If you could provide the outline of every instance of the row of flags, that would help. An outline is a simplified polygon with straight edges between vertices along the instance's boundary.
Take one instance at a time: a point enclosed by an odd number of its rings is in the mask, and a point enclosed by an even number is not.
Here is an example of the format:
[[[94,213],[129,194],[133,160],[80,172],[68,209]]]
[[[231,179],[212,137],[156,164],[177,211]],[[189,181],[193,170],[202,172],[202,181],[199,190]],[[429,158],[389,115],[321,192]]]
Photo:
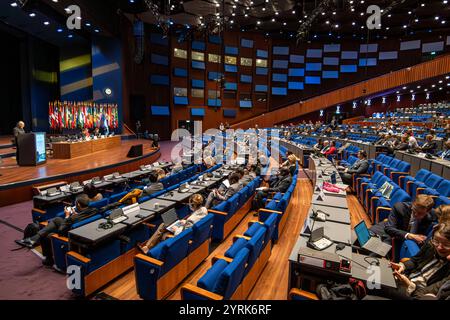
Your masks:
[[[67,102],[55,101],[49,103],[49,120],[50,128],[54,130],[63,129],[90,128],[103,128],[107,127],[111,129],[116,129],[119,127],[118,112],[118,106],[115,104],[98,104],[91,102]]]

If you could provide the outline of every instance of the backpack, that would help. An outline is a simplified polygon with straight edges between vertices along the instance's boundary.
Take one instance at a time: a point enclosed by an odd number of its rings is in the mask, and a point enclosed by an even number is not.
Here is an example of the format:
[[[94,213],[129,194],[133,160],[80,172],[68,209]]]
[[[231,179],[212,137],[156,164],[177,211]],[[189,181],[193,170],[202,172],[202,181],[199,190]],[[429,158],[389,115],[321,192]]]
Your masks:
[[[363,282],[350,278],[348,284],[340,284],[332,282],[326,284],[322,284],[318,285],[316,290],[317,294],[321,300],[359,300],[366,296],[366,290]]]
[[[23,238],[24,239],[30,238],[36,235],[39,231],[39,225],[36,223],[31,223],[27,225],[23,232],[24,235]]]

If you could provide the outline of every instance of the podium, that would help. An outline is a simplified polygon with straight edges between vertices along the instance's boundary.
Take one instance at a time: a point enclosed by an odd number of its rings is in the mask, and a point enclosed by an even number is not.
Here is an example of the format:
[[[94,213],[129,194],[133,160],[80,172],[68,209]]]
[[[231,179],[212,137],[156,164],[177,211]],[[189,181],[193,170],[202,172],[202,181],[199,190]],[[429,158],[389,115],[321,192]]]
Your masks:
[[[29,133],[27,134],[19,135],[17,138],[17,162],[19,166],[36,166],[47,162],[46,151],[46,133]]]

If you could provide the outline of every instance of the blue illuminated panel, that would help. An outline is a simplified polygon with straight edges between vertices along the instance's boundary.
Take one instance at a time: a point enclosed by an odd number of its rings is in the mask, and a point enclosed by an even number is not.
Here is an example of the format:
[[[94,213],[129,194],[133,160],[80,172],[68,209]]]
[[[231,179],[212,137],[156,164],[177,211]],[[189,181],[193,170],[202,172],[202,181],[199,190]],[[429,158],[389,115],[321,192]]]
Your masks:
[[[306,76],[305,79],[305,84],[321,84],[321,77],[313,76]]]
[[[222,78],[222,74],[219,72],[209,72],[208,75],[208,79],[212,81],[216,81],[221,79]]]
[[[302,82],[288,82],[288,89],[291,90],[304,90],[304,83]]]
[[[152,54],[151,57],[151,62],[154,64],[168,66],[169,64],[169,60],[167,56],[158,55],[156,54]]]
[[[192,87],[195,88],[204,88],[205,86],[205,84],[203,80],[200,80],[192,79],[191,84],[192,82]]]
[[[307,58],[322,58],[322,50],[320,49],[308,49],[307,52]]]
[[[268,68],[258,67],[256,69],[256,74],[259,75],[267,76],[268,74]]]
[[[281,74],[275,73],[273,74],[272,75],[272,81],[277,82],[287,82],[287,74]]]
[[[241,100],[240,103],[240,108],[250,108],[254,107],[252,105],[252,101],[247,101]]]
[[[320,63],[307,63],[306,66],[306,71],[321,71],[322,69],[322,64]]]
[[[268,86],[266,85],[256,85],[255,88],[255,92],[267,92],[268,90]]]
[[[236,47],[232,47],[226,46],[225,49],[225,54],[230,55],[238,55],[239,51],[240,50]]]
[[[338,79],[339,77],[339,72],[337,71],[323,71],[322,78],[327,79]]]
[[[288,69],[288,63],[290,63],[286,60],[273,60],[273,68],[276,69]]]
[[[169,76],[163,75],[151,75],[151,84],[156,85],[162,85],[166,86],[169,85]]]
[[[245,48],[253,48],[254,42],[253,40],[243,39],[245,38],[241,39],[241,46]]]
[[[206,47],[206,46],[205,42],[195,41],[193,41],[192,44],[192,49],[200,51],[205,51]]]
[[[222,105],[221,99],[208,99],[208,106],[213,107],[221,107]]]
[[[289,55],[289,47],[285,47],[275,46],[273,48],[273,54],[278,55]]]
[[[258,48],[256,55],[259,58],[268,58],[268,51],[263,50],[259,50]]]
[[[152,115],[159,116],[170,116],[170,110],[168,106],[151,106],[151,111]]]
[[[304,56],[302,55],[290,55],[290,61],[291,63],[302,64],[304,63]]]
[[[226,63],[225,68],[225,72],[236,73],[237,73],[238,69],[237,70],[237,66],[233,65],[227,65]]]
[[[289,76],[292,77],[303,77],[305,73],[305,72],[304,68],[293,68],[289,69]]]
[[[179,77],[187,77],[187,69],[179,68],[175,68],[174,71],[174,76]]]
[[[272,95],[283,95],[283,96],[287,95],[287,88],[279,87],[272,87]]]
[[[197,116],[204,117],[205,115],[205,109],[203,108],[192,108],[191,111],[191,115],[193,116]]]
[[[250,75],[243,75],[242,73],[240,80],[243,83],[252,83],[252,76]]]
[[[237,115],[237,111],[233,109],[224,109],[223,112],[223,116],[229,118],[235,118]]]
[[[339,65],[339,58],[335,57],[324,57],[323,62],[324,65],[328,65],[337,66]]]
[[[196,61],[192,61],[192,68],[195,69],[205,70],[205,64],[204,62]]]
[[[367,59],[359,59],[359,66],[363,67],[368,66],[376,66],[377,64],[377,59],[375,58],[369,58]]]
[[[341,59],[344,60],[354,60],[358,59],[358,52],[356,51],[343,51],[341,55]]]
[[[341,49],[341,45],[339,44],[325,44],[324,47],[324,52],[328,53],[329,52],[340,52]]]
[[[209,35],[209,42],[215,44],[221,44],[221,37],[216,35]]]
[[[187,105],[189,104],[188,99],[187,97],[181,97],[175,96],[174,99],[174,104],[177,105]]]
[[[225,85],[225,90],[237,90],[238,85],[236,84],[238,83],[226,82]]]
[[[341,65],[340,72],[343,73],[356,73],[357,71],[357,65]]]

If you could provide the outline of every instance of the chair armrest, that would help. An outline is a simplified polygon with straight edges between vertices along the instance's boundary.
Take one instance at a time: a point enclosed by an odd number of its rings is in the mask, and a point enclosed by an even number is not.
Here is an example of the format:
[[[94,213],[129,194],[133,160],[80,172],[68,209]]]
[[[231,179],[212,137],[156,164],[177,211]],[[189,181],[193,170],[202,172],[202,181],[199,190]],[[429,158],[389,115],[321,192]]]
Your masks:
[[[44,210],[39,209],[35,208],[34,208],[31,210],[42,215],[45,215],[46,213],[46,211]]]
[[[388,211],[392,211],[392,208],[384,207],[377,207],[376,212],[376,218],[375,222],[378,223],[380,219],[379,218],[379,212],[382,210]]]
[[[229,214],[228,213],[220,211],[209,209],[208,212],[209,213],[220,215],[221,215],[225,216]]]
[[[223,300],[223,296],[216,294],[206,290],[190,284],[187,284],[181,287],[181,295],[183,296],[183,291],[189,292],[193,294],[201,296],[209,300]]]
[[[273,213],[277,213],[277,214],[281,215],[284,213],[280,211],[278,211],[270,210],[262,208],[258,210],[258,213],[261,212]]]
[[[164,265],[164,262],[153,258],[143,254],[137,254],[135,257],[135,259],[139,259],[144,261],[158,266],[161,267]]]
[[[50,237],[61,241],[64,242],[68,243],[69,241],[70,240],[66,237],[61,236],[57,234],[51,234]]]
[[[250,222],[249,220],[248,227],[249,227],[256,223],[261,224],[259,225],[263,225],[265,224],[261,222],[256,220],[251,220]]]
[[[399,261],[403,263],[404,263],[410,260],[410,258],[404,258]]]
[[[252,238],[242,235],[235,235],[233,239],[233,243],[234,242],[239,239],[243,239],[248,241]]]
[[[212,264],[213,264],[218,260],[223,260],[229,263],[230,263],[234,260],[231,258],[229,258],[222,255],[217,255],[212,258]]]
[[[289,297],[292,301],[292,296],[295,295],[297,295],[304,298],[308,300],[319,300],[318,296],[316,294],[303,290],[295,288],[294,288],[290,290],[289,295]]]
[[[420,192],[426,189],[427,188],[418,187],[416,190],[416,196],[420,194]]]
[[[71,251],[66,254],[81,262],[86,264],[90,263],[91,259],[88,258],[76,252],[72,251]]]
[[[410,186],[413,182],[414,184],[414,181],[408,181],[406,187],[406,191],[408,194],[412,194],[410,192]]]
[[[156,225],[144,222],[143,224],[142,222],[143,225],[151,229],[156,228]]]
[[[390,173],[390,179],[394,181],[393,178],[394,175],[400,175],[404,174],[405,176],[409,174],[409,172],[400,172],[394,171]]]

